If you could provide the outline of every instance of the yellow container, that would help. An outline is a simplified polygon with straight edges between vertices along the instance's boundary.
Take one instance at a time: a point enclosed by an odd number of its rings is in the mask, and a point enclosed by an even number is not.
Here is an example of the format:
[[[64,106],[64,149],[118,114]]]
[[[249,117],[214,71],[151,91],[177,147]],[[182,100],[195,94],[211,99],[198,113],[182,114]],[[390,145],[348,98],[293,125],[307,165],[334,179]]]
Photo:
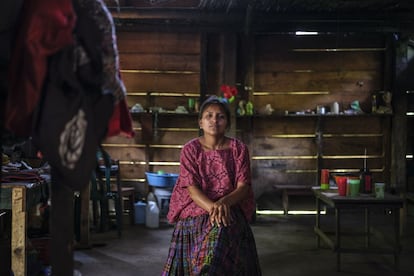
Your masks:
[[[328,189],[329,189],[329,184],[321,184],[321,189],[325,190]]]

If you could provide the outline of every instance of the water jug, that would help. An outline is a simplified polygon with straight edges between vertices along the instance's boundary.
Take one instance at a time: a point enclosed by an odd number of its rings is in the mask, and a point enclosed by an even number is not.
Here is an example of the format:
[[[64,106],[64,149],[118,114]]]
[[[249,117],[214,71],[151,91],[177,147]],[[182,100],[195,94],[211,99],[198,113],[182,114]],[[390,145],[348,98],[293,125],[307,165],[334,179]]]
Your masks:
[[[147,205],[146,202],[142,201],[139,201],[134,204],[135,212],[135,224],[145,224],[145,220],[146,206]]]
[[[155,200],[151,200],[149,199],[155,198],[151,192],[150,194],[147,198],[148,200],[146,208],[145,221],[146,227],[151,228],[158,228],[159,226],[159,217],[160,213],[159,209]],[[149,196],[152,195],[152,197]]]

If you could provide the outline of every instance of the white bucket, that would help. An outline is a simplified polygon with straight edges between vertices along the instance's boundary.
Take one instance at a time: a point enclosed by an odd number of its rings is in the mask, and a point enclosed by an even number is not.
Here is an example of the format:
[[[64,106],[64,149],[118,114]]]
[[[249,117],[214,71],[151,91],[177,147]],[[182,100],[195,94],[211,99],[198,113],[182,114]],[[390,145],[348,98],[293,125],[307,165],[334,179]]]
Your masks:
[[[155,188],[154,186],[154,194],[157,200],[158,205],[160,210],[160,215],[161,217],[165,217],[167,215],[169,208],[169,204],[172,192],[172,188]]]

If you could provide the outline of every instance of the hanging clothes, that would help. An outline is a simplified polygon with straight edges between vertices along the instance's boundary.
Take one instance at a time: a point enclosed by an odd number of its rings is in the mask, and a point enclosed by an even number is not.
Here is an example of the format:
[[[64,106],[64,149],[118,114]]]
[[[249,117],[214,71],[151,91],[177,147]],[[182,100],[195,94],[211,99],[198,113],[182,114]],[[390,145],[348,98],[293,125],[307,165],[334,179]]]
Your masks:
[[[32,136],[34,144],[39,148],[45,158],[58,173],[62,182],[75,190],[79,190],[89,182],[91,172],[96,165],[95,153],[99,145],[108,133],[115,135],[120,134],[123,130],[126,135],[133,136],[129,112],[122,117],[122,112],[112,113],[118,106],[122,106],[125,101],[125,88],[119,76],[118,57],[112,19],[102,0],[74,0],[73,4],[77,19],[76,25],[74,29],[74,43],[64,48],[49,58],[49,68],[42,92],[42,98],[35,112]]]
[[[89,56],[93,56],[98,52],[102,52],[102,64],[103,72],[101,88],[103,94],[112,94],[114,97],[114,109],[108,125],[107,136],[123,135],[131,138],[134,134],[132,127],[132,120],[125,99],[126,93],[126,89],[120,75],[119,58],[116,37],[115,26],[111,14],[102,0],[74,0],[74,5],[79,7],[76,12],[80,21],[84,19],[85,23],[78,23],[83,27],[77,29],[76,33],[87,38],[81,41],[84,44]],[[98,45],[89,38],[93,34],[89,28],[90,24],[85,21],[92,19],[99,29],[99,33],[102,35],[102,39]]]
[[[30,0],[23,3],[16,39],[11,57],[8,75],[9,83],[5,115],[5,128],[9,130],[18,136],[29,137],[31,132],[31,122],[33,112],[39,102],[43,85],[47,72],[47,58],[73,42],[73,37],[72,33],[76,20],[76,16],[72,6],[72,0],[66,0],[57,1],[53,0]]]
[[[9,67],[9,90],[6,104],[5,119],[5,128],[17,136],[26,137],[31,136],[33,113],[39,103],[48,69],[48,60],[51,56],[74,42],[74,29],[77,21],[84,21],[94,22],[95,31],[102,36],[96,45],[96,41],[87,37],[95,35],[90,25],[81,23],[84,27],[76,29],[75,33],[82,33],[87,36],[83,41],[86,53],[80,64],[89,58],[100,55],[101,73],[100,80],[102,94],[112,94],[114,98],[114,110],[108,123],[107,136],[124,135],[131,138],[134,134],[132,127],[132,120],[125,102],[126,90],[120,76],[119,61],[114,23],[111,14],[102,0],[75,0],[74,4],[80,6],[75,13],[71,0],[32,0],[24,2],[21,14],[20,26],[18,26],[17,36]]]

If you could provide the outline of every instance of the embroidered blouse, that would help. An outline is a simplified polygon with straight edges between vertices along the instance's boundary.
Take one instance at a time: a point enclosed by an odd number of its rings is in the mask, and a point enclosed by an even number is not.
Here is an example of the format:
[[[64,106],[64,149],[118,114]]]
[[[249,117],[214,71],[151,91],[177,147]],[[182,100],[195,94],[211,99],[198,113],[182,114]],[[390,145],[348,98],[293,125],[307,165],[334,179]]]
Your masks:
[[[238,139],[231,138],[229,148],[216,150],[205,151],[197,137],[186,143],[183,148],[180,157],[180,169],[179,176],[175,185],[171,196],[167,218],[172,223],[178,220],[201,215],[208,212],[197,205],[190,197],[187,187],[194,185],[198,186],[207,197],[214,201],[230,193],[237,188],[237,182],[244,182],[251,186],[250,158],[247,146]],[[255,209],[253,190],[250,188],[248,197],[239,204],[246,218],[250,221]]]

